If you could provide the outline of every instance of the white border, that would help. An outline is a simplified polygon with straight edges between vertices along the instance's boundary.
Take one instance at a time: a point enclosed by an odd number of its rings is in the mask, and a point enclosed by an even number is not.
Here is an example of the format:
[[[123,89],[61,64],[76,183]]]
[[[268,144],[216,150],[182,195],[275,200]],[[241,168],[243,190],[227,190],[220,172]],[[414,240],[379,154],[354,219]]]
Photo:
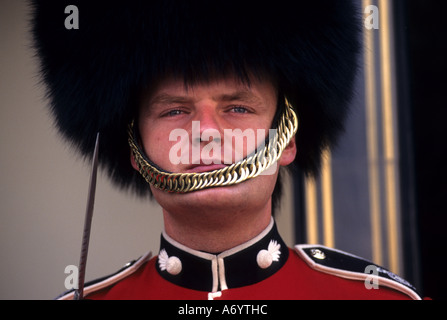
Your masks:
[[[93,292],[100,290],[113,284],[127,277],[132,274],[142,266],[146,262],[152,257],[152,252],[148,252],[135,262],[135,263],[124,270],[104,280],[86,287],[84,289],[84,297],[86,297]],[[58,300],[74,300],[74,291],[71,292],[56,299]]]
[[[348,279],[355,280],[365,281],[366,279],[377,280],[380,285],[394,289],[407,295],[414,300],[422,300],[420,296],[415,292],[409,288],[395,281],[382,277],[370,274],[355,272],[333,268],[322,265],[317,263],[310,258],[303,249],[314,248],[320,248],[325,249],[329,251],[334,251],[339,253],[357,258],[364,260],[364,259],[354,255],[346,253],[342,251],[330,248],[320,245],[296,245],[295,250],[300,257],[313,269],[329,274]]]

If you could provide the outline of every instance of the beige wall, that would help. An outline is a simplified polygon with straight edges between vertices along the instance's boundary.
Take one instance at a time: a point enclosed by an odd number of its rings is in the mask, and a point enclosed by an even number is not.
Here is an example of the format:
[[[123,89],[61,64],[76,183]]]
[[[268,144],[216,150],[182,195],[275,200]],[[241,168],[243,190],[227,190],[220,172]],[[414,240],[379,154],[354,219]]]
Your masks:
[[[59,138],[48,113],[42,87],[38,85],[37,71],[30,45],[28,29],[29,11],[24,0],[0,0],[0,7],[0,299],[51,299],[64,291],[65,267],[71,264],[78,265],[90,168],[89,164],[84,162]],[[136,199],[113,188],[107,179],[100,173],[98,183],[86,279],[93,279],[114,272],[127,262],[150,250],[157,252],[162,224],[161,209],[155,204]],[[290,200],[284,203],[279,224],[287,243],[293,243]]]

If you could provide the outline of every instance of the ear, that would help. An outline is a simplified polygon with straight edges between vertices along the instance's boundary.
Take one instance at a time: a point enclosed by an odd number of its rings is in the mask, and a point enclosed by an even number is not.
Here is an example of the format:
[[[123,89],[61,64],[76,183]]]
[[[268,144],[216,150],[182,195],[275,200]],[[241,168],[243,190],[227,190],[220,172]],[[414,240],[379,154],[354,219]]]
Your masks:
[[[280,159],[279,160],[279,164],[282,166],[286,166],[292,163],[294,160],[296,156],[297,151],[295,139],[295,135],[291,140],[290,142],[283,151],[283,152]]]
[[[137,164],[135,160],[134,153],[133,155],[132,151],[130,151],[130,161],[132,166],[135,170],[139,171],[138,165]]]

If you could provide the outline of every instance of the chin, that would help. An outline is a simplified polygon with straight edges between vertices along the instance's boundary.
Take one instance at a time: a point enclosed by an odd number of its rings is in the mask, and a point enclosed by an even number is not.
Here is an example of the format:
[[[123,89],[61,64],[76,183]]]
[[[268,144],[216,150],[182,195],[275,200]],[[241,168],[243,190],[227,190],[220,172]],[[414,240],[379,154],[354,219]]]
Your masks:
[[[186,193],[169,193],[159,190],[154,190],[154,196],[159,203],[163,206],[161,202],[169,202],[173,204],[176,203],[191,206],[204,206],[207,204],[211,204],[214,206],[218,206],[219,204],[230,203],[234,202],[246,192],[247,192],[246,187],[242,187],[242,182],[240,185],[236,185],[221,187],[213,187],[197,191]]]
[[[169,193],[159,190],[153,190],[154,197],[161,206],[168,211],[179,210],[183,211],[196,210],[203,212],[207,210],[232,210],[241,211],[253,209],[258,209],[270,198],[273,191],[274,183],[271,187],[262,178],[259,177],[234,185],[222,187],[214,187],[188,193]]]

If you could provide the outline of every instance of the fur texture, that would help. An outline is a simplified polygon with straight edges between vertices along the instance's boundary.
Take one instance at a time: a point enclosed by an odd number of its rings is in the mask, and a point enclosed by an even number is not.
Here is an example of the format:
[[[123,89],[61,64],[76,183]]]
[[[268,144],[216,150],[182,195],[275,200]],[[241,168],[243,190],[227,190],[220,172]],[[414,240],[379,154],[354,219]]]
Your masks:
[[[101,132],[100,162],[114,181],[123,188],[134,187],[143,194],[150,189],[130,164],[126,126],[136,113],[138,105],[138,92],[168,73],[183,76],[187,84],[234,72],[246,82],[248,72],[261,76],[267,75],[277,82],[280,92],[285,95],[297,110],[300,125],[297,137],[298,154],[295,162],[300,169],[309,174],[318,173],[322,149],[333,144],[342,129],[351,95],[359,48],[360,17],[350,0],[275,1],[168,1],[97,1],[65,0],[53,1],[35,0],[30,2],[33,8],[32,29],[36,51],[40,61],[42,79],[47,86],[51,107],[57,126],[65,137],[86,156],[92,154],[96,133]],[[64,11],[67,5],[76,5],[79,10],[79,29],[67,30],[63,24],[68,15]]]

